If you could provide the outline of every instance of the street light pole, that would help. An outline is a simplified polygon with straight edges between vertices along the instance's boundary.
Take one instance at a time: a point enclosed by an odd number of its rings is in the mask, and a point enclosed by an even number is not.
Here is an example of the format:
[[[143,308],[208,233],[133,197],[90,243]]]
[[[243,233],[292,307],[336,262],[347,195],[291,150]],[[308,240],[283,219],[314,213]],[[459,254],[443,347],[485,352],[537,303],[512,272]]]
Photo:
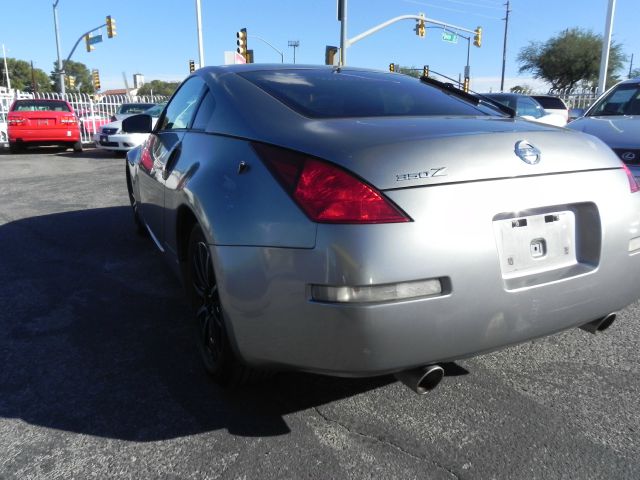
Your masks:
[[[60,0],[56,0],[53,6],[54,23],[56,43],[58,70],[59,85],[61,94],[64,96],[66,92],[65,89],[64,74],[63,67],[60,54],[60,44],[58,23],[57,6]]]
[[[198,43],[199,61],[199,65],[201,69],[204,65],[204,54],[202,41],[201,8],[201,4],[200,0],[196,0],[196,11],[197,29]]]
[[[296,48],[299,47],[299,40],[291,41],[292,40],[288,41],[288,45],[289,47],[293,47],[293,62],[295,65],[296,61]]]
[[[602,94],[606,88],[606,83],[610,48],[613,22],[616,0],[609,0],[606,23],[605,26],[605,33],[603,37],[600,68],[598,84],[598,94]]]
[[[500,90],[502,93],[504,90],[504,83],[505,71],[506,57],[507,41],[508,31],[508,27],[510,8],[510,2],[511,1],[507,0],[506,5],[505,27],[504,32],[503,54],[502,63],[501,83]]]
[[[346,50],[348,45],[347,28],[347,0],[338,0],[338,19],[341,23],[340,51],[339,60],[339,66],[346,66]]]

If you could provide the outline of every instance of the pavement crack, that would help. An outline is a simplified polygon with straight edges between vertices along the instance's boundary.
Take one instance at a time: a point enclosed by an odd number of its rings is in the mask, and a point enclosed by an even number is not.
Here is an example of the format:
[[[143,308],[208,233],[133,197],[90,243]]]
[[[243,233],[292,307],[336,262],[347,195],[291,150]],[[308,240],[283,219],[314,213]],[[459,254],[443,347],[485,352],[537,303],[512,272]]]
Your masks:
[[[390,447],[409,457],[422,462],[426,462],[431,464],[435,467],[444,471],[451,475],[454,480],[463,480],[460,476],[450,469],[427,457],[417,455],[407,450],[401,446],[388,440],[372,435],[370,435],[357,431],[342,423],[331,418],[321,411],[318,407],[314,406],[313,409],[326,423],[335,425],[352,435],[358,436]]]

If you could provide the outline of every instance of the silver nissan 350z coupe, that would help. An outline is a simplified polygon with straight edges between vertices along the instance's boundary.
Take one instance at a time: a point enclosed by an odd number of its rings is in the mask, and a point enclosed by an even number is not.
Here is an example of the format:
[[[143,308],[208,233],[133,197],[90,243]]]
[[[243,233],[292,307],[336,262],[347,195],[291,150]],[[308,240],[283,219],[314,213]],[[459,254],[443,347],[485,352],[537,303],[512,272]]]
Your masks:
[[[145,143],[127,154],[126,178],[136,224],[150,237],[182,279],[194,308],[199,350],[208,371],[222,384],[241,382],[256,370],[293,369],[342,376],[371,376],[394,373],[420,393],[434,387],[443,375],[440,363],[480,354],[577,326],[595,332],[609,327],[617,311],[640,297],[640,194],[633,176],[610,149],[595,136],[514,118],[489,102],[432,79],[360,69],[311,66],[237,65],[202,68],[183,81],[152,129],[150,116],[138,115],[124,120],[126,132],[151,133]]]

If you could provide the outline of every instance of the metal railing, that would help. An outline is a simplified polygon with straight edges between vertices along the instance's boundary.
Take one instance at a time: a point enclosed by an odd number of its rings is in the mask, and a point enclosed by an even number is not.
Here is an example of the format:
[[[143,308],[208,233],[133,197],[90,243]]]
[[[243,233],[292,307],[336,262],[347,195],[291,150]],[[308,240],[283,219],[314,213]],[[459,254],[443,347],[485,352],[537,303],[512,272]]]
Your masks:
[[[93,134],[104,124],[109,122],[121,104],[126,103],[157,103],[168,100],[167,96],[152,95],[148,96],[120,95],[97,96],[80,93],[69,93],[63,94],[52,92],[41,92],[33,93],[17,91],[8,92],[0,93],[0,144],[6,136],[6,115],[14,99],[64,99],[70,103],[82,123],[81,138],[83,143],[91,143]]]
[[[562,99],[569,109],[577,108],[586,109],[592,105],[598,97],[597,88],[593,87],[591,88],[577,88],[555,89],[550,89],[547,91],[535,91],[531,89],[519,89],[514,91],[514,93],[520,93],[528,95],[551,95],[556,96]]]

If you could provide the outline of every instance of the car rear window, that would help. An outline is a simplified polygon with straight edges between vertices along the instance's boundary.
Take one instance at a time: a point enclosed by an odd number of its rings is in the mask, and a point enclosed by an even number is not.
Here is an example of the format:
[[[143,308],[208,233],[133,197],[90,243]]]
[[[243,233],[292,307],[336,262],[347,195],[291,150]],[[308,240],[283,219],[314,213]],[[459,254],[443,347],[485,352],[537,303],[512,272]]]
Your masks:
[[[14,105],[12,111],[49,111],[70,112],[71,110],[66,102],[51,100],[18,100]]]
[[[157,104],[151,103],[138,103],[134,104],[122,104],[118,112],[118,113],[129,114],[137,114],[142,113]]]
[[[566,107],[560,98],[555,97],[541,96],[534,96],[532,97],[541,104],[543,108],[548,109],[559,109],[566,110]]]
[[[329,69],[307,70],[301,69],[271,71],[267,70],[238,73],[243,77],[283,103],[304,116],[315,118],[332,118],[378,116],[431,116],[452,115],[456,116],[497,115],[493,110],[472,104],[409,76],[378,72]]]

